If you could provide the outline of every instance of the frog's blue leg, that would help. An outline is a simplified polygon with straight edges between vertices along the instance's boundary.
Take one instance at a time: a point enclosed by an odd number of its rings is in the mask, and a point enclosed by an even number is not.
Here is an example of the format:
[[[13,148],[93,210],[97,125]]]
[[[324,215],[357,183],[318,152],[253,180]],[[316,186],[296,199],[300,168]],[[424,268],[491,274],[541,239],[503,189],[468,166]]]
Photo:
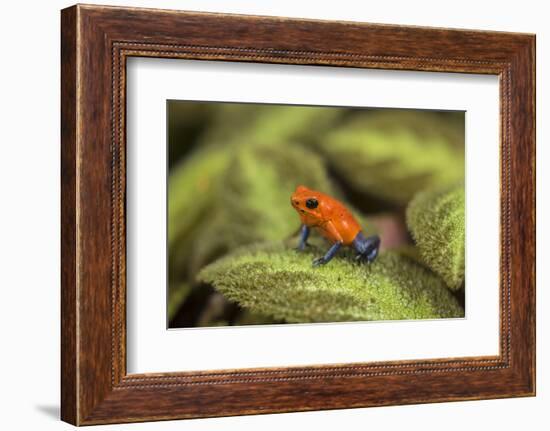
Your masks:
[[[356,257],[357,260],[361,260],[365,259],[367,262],[371,262],[377,257],[379,249],[380,244],[380,240],[379,236],[375,235],[366,238],[360,231],[355,238],[353,242],[353,246],[358,253]]]
[[[306,225],[302,225],[301,228],[300,233],[300,237],[297,249],[301,251],[304,250],[307,244],[307,240],[309,236],[310,232],[310,228]]]
[[[342,245],[342,242],[335,242],[323,257],[318,258],[313,261],[313,265],[314,267],[328,263],[335,255]]]

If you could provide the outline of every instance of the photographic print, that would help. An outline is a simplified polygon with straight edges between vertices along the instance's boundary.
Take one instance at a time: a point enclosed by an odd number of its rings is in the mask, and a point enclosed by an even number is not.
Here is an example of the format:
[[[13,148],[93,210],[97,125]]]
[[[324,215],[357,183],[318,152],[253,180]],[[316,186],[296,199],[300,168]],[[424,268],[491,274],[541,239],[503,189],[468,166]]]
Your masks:
[[[168,155],[168,328],[281,324],[464,318],[465,297],[465,112],[406,109],[359,108],[185,101],[167,101]]]

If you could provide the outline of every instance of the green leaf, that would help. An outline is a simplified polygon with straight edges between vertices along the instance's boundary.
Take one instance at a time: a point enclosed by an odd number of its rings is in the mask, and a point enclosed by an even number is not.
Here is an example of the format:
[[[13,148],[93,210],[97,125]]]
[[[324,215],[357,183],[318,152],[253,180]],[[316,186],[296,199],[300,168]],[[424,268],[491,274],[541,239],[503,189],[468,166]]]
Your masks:
[[[391,252],[384,253],[372,264],[356,264],[349,253],[342,253],[324,267],[312,268],[312,259],[319,256],[324,251],[316,249],[301,253],[284,247],[281,243],[271,243],[258,246],[248,246],[205,267],[198,276],[202,281],[210,283],[229,299],[254,312],[271,315],[289,322],[311,322],[366,321],[463,317],[464,311],[439,277],[407,258]]]
[[[217,194],[219,181],[222,175],[226,171],[230,158],[229,151],[216,148],[197,152],[171,170],[168,181],[168,241],[169,247],[180,237],[193,229],[208,211]]]
[[[334,108],[298,106],[243,104],[219,104],[216,109],[216,117],[209,130],[200,140],[205,144],[258,144],[276,144],[292,142],[304,143],[323,135],[328,130],[349,111],[344,108]]]
[[[168,319],[171,320],[176,314],[180,306],[184,301],[190,292],[192,287],[187,283],[183,282],[176,285],[172,283],[169,285],[168,294],[169,295],[167,304],[168,310]]]
[[[197,139],[205,130],[212,118],[215,111],[215,104],[196,102],[173,100],[167,101],[168,129],[168,135],[169,139],[168,152],[169,166],[171,167],[179,160],[187,155],[194,150]]]
[[[171,170],[168,182],[168,226],[169,276],[171,282],[186,280],[191,283],[194,273],[189,271],[194,261],[195,250],[200,242],[200,236],[210,223],[217,210],[216,202],[219,191],[219,184],[225,173],[230,161],[230,152],[221,148],[212,148],[197,152]]]
[[[318,146],[336,172],[348,182],[356,191],[398,204],[406,204],[417,192],[433,185],[445,185],[461,180],[464,176],[464,154],[463,123],[436,113],[386,110],[377,112],[369,112],[356,115],[329,134],[319,142]]]
[[[290,235],[299,228],[300,222],[298,215],[290,204],[290,198],[297,185],[305,183],[309,187],[327,191],[329,193],[333,190],[322,161],[316,154],[300,146],[279,144],[279,145],[244,146],[236,153],[223,183],[223,190],[220,197],[224,212],[224,227],[230,248],[240,245],[264,240],[280,240]]]
[[[456,290],[461,288],[464,280],[465,262],[465,197],[464,184],[460,182],[458,186],[421,192],[412,200],[407,210],[407,223],[420,252],[423,261],[444,279],[450,289]]]

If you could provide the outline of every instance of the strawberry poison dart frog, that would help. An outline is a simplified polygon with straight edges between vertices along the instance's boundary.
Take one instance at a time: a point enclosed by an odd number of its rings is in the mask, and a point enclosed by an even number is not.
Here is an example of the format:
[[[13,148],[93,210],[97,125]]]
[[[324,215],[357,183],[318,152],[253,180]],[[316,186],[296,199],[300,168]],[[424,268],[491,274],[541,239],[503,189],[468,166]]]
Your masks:
[[[348,209],[339,201],[321,192],[309,189],[301,184],[291,196],[291,204],[298,213],[302,224],[299,243],[297,249],[302,251],[307,243],[311,227],[315,229],[333,244],[325,255],[314,260],[313,267],[328,263],[335,255],[342,246],[349,246],[354,248],[357,252],[356,260],[365,260],[371,263],[378,254],[380,239],[377,235],[365,237],[362,232],[359,224]]]

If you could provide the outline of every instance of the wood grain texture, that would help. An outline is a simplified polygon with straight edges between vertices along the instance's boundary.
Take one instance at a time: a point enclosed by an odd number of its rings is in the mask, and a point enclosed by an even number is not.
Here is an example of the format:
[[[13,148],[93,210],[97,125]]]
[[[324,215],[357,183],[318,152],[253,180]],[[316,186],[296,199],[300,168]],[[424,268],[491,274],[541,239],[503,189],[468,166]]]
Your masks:
[[[78,425],[198,417],[328,409],[533,395],[535,390],[535,212],[534,74],[535,40],[533,35],[230,15],[78,5],[62,11],[62,420]],[[126,375],[125,324],[126,265],[125,256],[125,140],[126,58],[136,56],[272,63],[494,74],[500,76],[501,134],[501,211],[500,354],[496,357],[441,358],[429,360],[278,368]]]
[[[78,401],[76,377],[78,373],[77,356],[76,348],[77,344],[77,321],[76,312],[77,308],[76,291],[77,287],[76,278],[76,136],[76,63],[77,59],[76,46],[76,9],[72,8],[62,14],[61,29],[61,188],[61,253],[62,257],[61,278],[62,287],[61,294],[61,361],[62,365],[61,376],[61,418],[74,424],[77,420]]]

